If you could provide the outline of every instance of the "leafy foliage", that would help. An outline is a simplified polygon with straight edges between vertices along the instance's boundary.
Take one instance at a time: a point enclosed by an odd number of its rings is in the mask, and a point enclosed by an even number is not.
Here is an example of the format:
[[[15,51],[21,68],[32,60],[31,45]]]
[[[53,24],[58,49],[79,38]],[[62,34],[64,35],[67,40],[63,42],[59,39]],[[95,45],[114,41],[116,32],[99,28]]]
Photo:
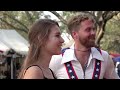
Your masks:
[[[3,29],[14,29],[18,32],[24,37],[27,39],[27,35],[28,35],[29,28],[33,22],[34,22],[41,17],[39,16],[42,16],[43,12],[44,11],[1,11],[0,14],[0,23],[1,21],[0,28]]]
[[[101,46],[103,49],[113,53],[120,53],[120,17],[118,13],[118,17],[115,17],[108,21],[105,28],[106,30],[105,34],[101,41]]]

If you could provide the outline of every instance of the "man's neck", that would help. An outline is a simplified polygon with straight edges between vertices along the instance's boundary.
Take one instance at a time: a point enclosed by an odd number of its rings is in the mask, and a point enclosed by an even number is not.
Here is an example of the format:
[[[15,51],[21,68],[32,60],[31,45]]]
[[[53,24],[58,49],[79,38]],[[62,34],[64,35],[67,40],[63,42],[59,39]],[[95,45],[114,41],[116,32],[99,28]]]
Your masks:
[[[91,48],[87,48],[81,45],[77,44],[75,44],[74,49],[75,55],[79,62],[80,62],[83,67],[84,65],[88,60],[91,52]]]
[[[88,52],[92,49],[90,47],[88,48],[79,44],[75,44],[74,47],[75,51],[86,52]]]
[[[84,67],[88,61],[90,54],[91,50],[90,49],[86,51],[81,51],[75,50],[74,53],[75,51],[75,55],[77,59],[80,63],[83,69]]]

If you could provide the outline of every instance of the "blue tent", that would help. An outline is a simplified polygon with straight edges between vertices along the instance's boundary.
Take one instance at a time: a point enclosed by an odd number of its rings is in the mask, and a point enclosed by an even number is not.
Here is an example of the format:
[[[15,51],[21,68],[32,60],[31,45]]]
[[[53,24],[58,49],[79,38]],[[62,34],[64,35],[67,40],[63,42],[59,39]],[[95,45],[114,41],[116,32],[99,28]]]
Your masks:
[[[116,62],[120,62],[120,56],[116,57],[112,59]]]

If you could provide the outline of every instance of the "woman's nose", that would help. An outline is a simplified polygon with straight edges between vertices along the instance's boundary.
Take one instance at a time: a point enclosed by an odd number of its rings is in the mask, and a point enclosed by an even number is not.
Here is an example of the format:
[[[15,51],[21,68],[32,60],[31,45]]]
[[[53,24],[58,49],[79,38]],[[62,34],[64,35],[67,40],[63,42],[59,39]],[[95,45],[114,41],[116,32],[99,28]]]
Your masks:
[[[61,43],[64,43],[64,40],[61,36]]]

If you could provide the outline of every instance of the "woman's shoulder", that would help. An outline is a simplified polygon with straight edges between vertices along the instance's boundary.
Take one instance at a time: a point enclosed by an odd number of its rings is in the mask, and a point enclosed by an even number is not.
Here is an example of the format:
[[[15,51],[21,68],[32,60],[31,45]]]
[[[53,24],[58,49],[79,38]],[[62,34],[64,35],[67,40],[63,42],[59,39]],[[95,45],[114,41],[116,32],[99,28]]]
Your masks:
[[[28,67],[25,72],[24,77],[24,79],[43,79],[44,78],[43,73],[41,69],[38,65],[33,65],[29,67]]]

